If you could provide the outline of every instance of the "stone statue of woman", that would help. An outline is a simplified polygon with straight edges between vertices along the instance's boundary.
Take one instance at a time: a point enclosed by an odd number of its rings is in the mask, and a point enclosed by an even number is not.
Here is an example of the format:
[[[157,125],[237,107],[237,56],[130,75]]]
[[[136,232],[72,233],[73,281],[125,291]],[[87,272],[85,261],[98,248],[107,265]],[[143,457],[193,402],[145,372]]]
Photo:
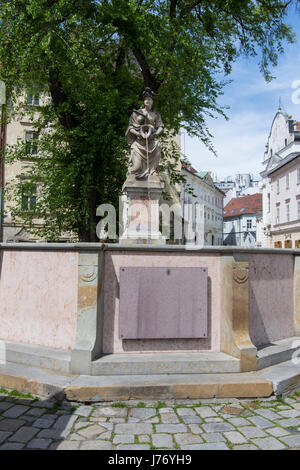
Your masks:
[[[161,152],[161,146],[158,137],[162,133],[164,126],[159,113],[152,109],[154,93],[147,87],[143,93],[144,107],[134,110],[130,118],[128,127],[125,134],[127,142],[131,146],[131,151],[129,163],[128,175],[134,175],[136,179],[147,179],[149,175],[157,175]]]

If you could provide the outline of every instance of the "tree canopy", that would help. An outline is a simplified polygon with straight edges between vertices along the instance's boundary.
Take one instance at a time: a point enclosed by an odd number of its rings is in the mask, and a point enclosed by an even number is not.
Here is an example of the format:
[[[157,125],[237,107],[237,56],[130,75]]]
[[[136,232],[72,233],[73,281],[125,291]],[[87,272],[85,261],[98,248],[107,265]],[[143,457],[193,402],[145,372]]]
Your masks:
[[[17,107],[18,99],[27,89],[32,95],[38,91],[51,97],[38,107],[25,103],[22,107],[23,112],[31,113],[36,131],[39,135],[39,153],[35,155],[34,164],[24,169],[32,184],[39,184],[39,194],[34,211],[22,211],[17,205],[12,214],[23,218],[28,228],[32,230],[37,214],[47,222],[40,232],[47,239],[55,240],[62,231],[71,230],[83,241],[96,241],[96,207],[103,202],[116,205],[126,173],[127,149],[124,136],[130,113],[139,106],[143,89],[148,86],[156,93],[155,106],[159,111],[167,129],[176,133],[183,126],[190,135],[199,136],[207,146],[212,149],[212,140],[206,121],[208,116],[226,116],[217,101],[224,88],[226,76],[239,55],[257,56],[259,67],[267,80],[271,79],[270,68],[275,65],[286,41],[292,42],[294,35],[285,21],[288,8],[298,1],[264,0],[12,0],[0,1],[0,79],[4,81],[15,113],[22,111]],[[7,150],[7,161],[25,158],[26,146],[21,143]]]

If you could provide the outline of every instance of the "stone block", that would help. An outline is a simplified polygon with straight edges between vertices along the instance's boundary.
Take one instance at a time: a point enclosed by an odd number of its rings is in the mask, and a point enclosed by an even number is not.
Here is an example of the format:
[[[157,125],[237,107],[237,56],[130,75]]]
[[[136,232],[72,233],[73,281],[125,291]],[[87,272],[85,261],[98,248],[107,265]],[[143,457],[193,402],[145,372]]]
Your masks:
[[[156,409],[154,408],[132,408],[130,412],[130,416],[135,418],[142,419],[147,419],[152,417],[156,415]]]
[[[247,439],[240,433],[241,432],[235,431],[224,432],[224,437],[232,444],[240,444],[247,443]]]
[[[17,418],[23,414],[27,411],[28,411],[29,407],[21,405],[15,405],[11,407],[2,414],[3,417],[10,418]]]
[[[195,444],[203,443],[203,439],[198,435],[188,433],[184,433],[182,434],[175,434],[174,436],[176,441],[180,446],[184,445]]]
[[[23,420],[15,419],[7,419],[3,418],[5,419],[0,420],[0,431],[13,432],[20,428],[21,426],[26,424],[27,423]]]
[[[266,437],[268,438],[257,439],[256,438],[254,442],[260,449],[265,450],[277,450],[286,449],[286,447],[283,443],[272,437]]]
[[[186,426],[183,424],[157,424],[156,426],[155,424],[156,432],[159,433],[177,433],[186,432],[188,431]]]
[[[27,448],[32,449],[40,450],[44,450],[48,448],[52,442],[52,440],[50,439],[46,439],[34,438],[36,439],[32,439],[27,445]]]
[[[183,450],[210,450],[214,451],[223,450],[229,450],[226,444],[222,442],[216,442],[212,443],[207,443],[199,444],[185,445],[180,448]]]
[[[142,434],[150,434],[153,432],[153,428],[152,424],[144,423],[124,423],[122,424],[117,424],[115,428],[115,433],[118,434],[131,434],[135,435]]]
[[[116,434],[113,439],[113,444],[129,444],[134,443],[134,435],[132,434]]]
[[[154,447],[159,448],[165,447],[168,448],[174,448],[174,443],[171,435],[162,433],[160,434],[153,434],[152,437],[152,443]]]
[[[259,427],[255,426],[244,426],[239,429],[242,434],[247,438],[252,439],[252,438],[267,437],[267,435],[265,431]]]
[[[293,435],[282,437],[281,436],[281,441],[283,441],[289,448],[298,447],[300,446],[300,434],[298,435]]]
[[[223,422],[225,423],[211,423],[203,424],[202,426],[206,433],[207,432],[220,432],[233,431],[236,429],[231,425],[230,424]]]
[[[40,429],[29,426],[24,426],[20,428],[19,428],[17,432],[12,435],[9,439],[9,441],[19,442],[22,443],[26,443],[32,439],[40,430]]]
[[[104,441],[96,440],[98,441],[92,440],[88,440],[81,443],[80,450],[110,450],[114,449],[114,447],[112,443],[108,441]]]

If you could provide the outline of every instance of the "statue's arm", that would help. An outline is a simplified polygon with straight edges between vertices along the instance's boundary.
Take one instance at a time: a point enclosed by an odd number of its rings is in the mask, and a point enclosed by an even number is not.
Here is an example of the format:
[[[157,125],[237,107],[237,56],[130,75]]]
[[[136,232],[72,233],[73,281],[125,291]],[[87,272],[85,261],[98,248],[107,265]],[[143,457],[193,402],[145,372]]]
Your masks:
[[[140,126],[138,125],[137,124],[134,117],[134,112],[129,119],[129,124],[125,135],[128,140],[130,140],[130,145],[132,142],[132,138],[131,140],[130,135],[133,139],[133,136],[138,137],[140,136]]]

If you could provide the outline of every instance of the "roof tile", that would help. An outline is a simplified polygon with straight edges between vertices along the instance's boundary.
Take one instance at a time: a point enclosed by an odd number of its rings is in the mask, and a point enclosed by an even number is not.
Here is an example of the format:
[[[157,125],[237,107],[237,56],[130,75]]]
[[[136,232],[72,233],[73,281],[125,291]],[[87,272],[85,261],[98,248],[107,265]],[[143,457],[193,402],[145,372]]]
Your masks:
[[[232,198],[229,202],[224,208],[224,218],[230,217],[234,217],[245,214],[254,214],[262,210],[262,193],[256,193],[256,194],[244,196],[236,198]]]

